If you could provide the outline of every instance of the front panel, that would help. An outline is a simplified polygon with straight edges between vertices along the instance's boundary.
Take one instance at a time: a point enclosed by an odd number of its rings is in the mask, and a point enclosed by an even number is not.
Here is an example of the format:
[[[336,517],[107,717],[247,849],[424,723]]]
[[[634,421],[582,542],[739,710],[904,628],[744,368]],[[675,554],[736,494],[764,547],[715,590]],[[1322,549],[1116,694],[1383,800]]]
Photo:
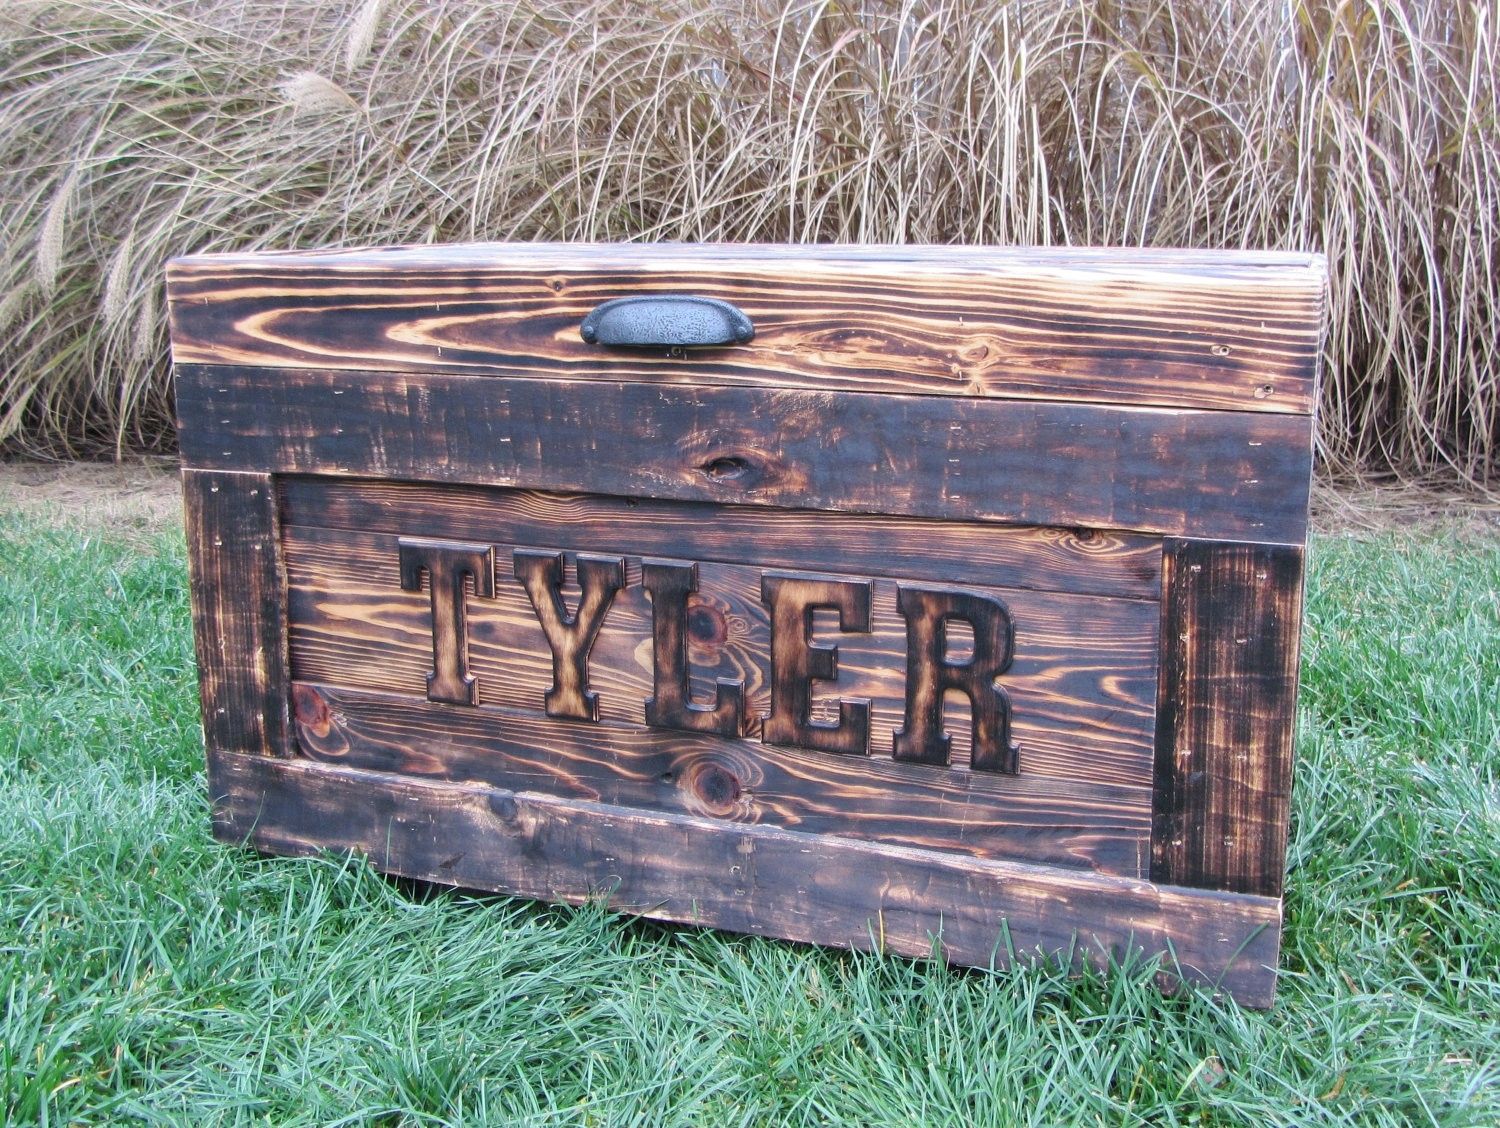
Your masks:
[[[290,479],[281,489],[293,687],[300,752],[339,763],[969,854],[1144,876],[1149,870],[1160,544],[1151,539],[721,506],[630,505],[611,498]],[[558,659],[571,651],[567,615],[583,656],[571,701],[559,701]],[[580,614],[579,560],[587,569],[596,617]],[[420,581],[401,575],[416,543],[426,564]],[[437,665],[462,666],[461,682],[433,678]],[[464,571],[463,584],[442,589],[444,567]],[[564,609],[548,624],[547,603],[557,597]],[[980,713],[980,757],[974,758],[975,711]],[[922,634],[941,624],[943,646]]]

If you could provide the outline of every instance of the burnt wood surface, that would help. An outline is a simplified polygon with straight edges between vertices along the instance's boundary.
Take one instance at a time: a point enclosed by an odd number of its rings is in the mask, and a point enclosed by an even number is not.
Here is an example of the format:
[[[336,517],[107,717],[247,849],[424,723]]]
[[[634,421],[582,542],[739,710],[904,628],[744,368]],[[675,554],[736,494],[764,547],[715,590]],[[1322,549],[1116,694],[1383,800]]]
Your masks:
[[[641,561],[641,585],[650,601],[652,610],[652,695],[644,704],[645,721],[649,726],[737,737],[745,726],[744,678],[716,677],[712,703],[693,702],[691,681],[692,631],[705,617],[701,605],[690,608],[688,598],[698,592],[697,563],[649,559]]]
[[[1161,882],[1272,896],[1282,893],[1288,827],[1305,551],[1300,547],[1223,544],[1173,540],[1165,544],[1152,877]]]
[[[288,525],[284,532],[290,589],[292,658],[297,678],[337,690],[351,704],[335,709],[334,736],[313,741],[303,726],[303,746],[311,754],[362,757],[360,763],[405,772],[473,772],[488,760],[494,773],[476,777],[511,787],[506,771],[541,772],[561,794],[612,794],[618,802],[655,804],[675,795],[721,816],[816,826],[829,831],[860,824],[873,837],[1141,875],[1149,839],[1158,607],[1147,601],[1001,589],[1021,638],[1003,683],[1017,713],[1010,732],[1022,747],[1019,776],[969,772],[971,721],[967,700],[949,698],[942,719],[952,747],[953,768],[891,762],[894,732],[905,720],[908,627],[898,610],[896,581],[874,579],[870,634],[840,632],[832,621],[814,630],[817,642],[839,646],[838,682],[818,682],[810,716],[831,725],[838,698],[870,702],[869,759],[840,757],[764,743],[760,719],[770,712],[771,623],[762,588],[763,569],[734,563],[698,564],[698,591],[688,596],[689,691],[696,702],[715,703],[722,683],[740,685],[742,740],[677,741],[643,729],[656,694],[654,608],[641,581],[644,561],[626,557],[627,586],[618,592],[592,646],[585,683],[596,698],[600,726],[544,720],[552,681],[551,647],[521,584],[501,579],[492,599],[473,600],[468,609],[467,661],[481,702],[530,717],[524,724],[463,709],[414,711],[424,700],[433,631],[429,598],[400,588],[397,535]],[[497,572],[507,574],[517,546],[492,545]],[[458,731],[467,732],[468,760],[452,760]],[[382,706],[377,716],[358,704],[361,692]],[[682,759],[713,766],[688,772]]]
[[[1090,529],[1033,527],[983,527],[968,523],[690,502],[668,502],[605,496],[384,481],[287,477],[279,480],[284,524],[447,538],[488,539],[501,531],[515,543],[647,557],[668,557],[780,567],[793,560],[804,568],[892,578],[919,574],[934,581],[1160,600],[1161,550],[1159,538]]]
[[[1159,614],[1157,605],[1141,601],[979,588],[1005,601],[1015,621],[1015,654],[1002,680],[1013,709],[1011,736],[1019,745],[1022,775],[1138,787],[1149,805],[1153,758]],[[423,698],[432,655],[432,618],[427,595],[400,589],[397,536],[287,525],[284,540],[290,590],[290,640],[293,669],[298,679]],[[690,598],[690,686],[695,701],[713,701],[720,678],[742,682],[746,703],[742,736],[760,740],[760,718],[770,712],[771,622],[762,597],[762,569],[738,564],[702,563],[698,569],[700,591]],[[842,633],[830,616],[815,632],[816,643],[838,646],[837,682],[816,682],[815,718],[832,722],[838,698],[870,701],[870,749],[887,758],[906,710],[907,626],[897,607],[896,581],[873,579],[870,633]],[[494,600],[472,600],[468,608],[468,671],[478,679],[480,702],[542,712],[553,683],[552,650],[524,588],[512,578],[496,582]],[[640,580],[640,560],[626,557],[627,585],[617,592],[590,654],[586,677],[602,722],[640,724],[655,693],[652,608]],[[967,766],[970,753],[970,712],[963,695],[949,694],[945,717],[954,763]],[[516,546],[495,543],[496,570],[507,575]]]
[[[934,396],[884,396],[754,388],[486,379],[471,376],[178,365],[177,400],[184,463],[201,468],[392,478],[1040,525],[1104,528],[1244,541],[1297,542],[1305,537],[1312,427],[1308,416],[1134,408]]]
[[[870,700],[841,697],[832,703],[832,716],[821,720],[814,715],[814,681],[837,682],[839,650],[836,642],[814,642],[814,613],[821,610],[832,611],[837,631],[845,633],[870,633],[873,581],[863,579],[829,578],[794,572],[763,572],[760,579],[761,601],[769,611],[770,627],[771,701],[762,723],[762,741],[860,757],[870,753]]]
[[[494,598],[494,550],[488,545],[427,538],[401,537],[397,545],[402,590],[421,591],[425,585],[430,594],[433,666],[426,676],[428,700],[468,705],[479,704],[477,680],[467,670],[467,593],[477,598]]]
[[[839,391],[902,392],[1306,414],[1312,410],[1324,293],[1324,269],[1318,256],[1284,253],[928,247],[628,246],[504,244],[458,247],[206,256],[176,260],[167,268],[174,348],[177,363],[463,372],[547,378],[793,387]],[[652,294],[690,294],[732,302],[752,318],[756,337],[749,345],[686,351],[609,349],[584,343],[579,327],[590,310],[604,301]]]
[[[281,546],[275,486],[269,474],[184,471],[182,479],[190,590],[205,742],[210,755],[227,752],[280,756],[291,755],[287,645],[286,586],[280,556]]]
[[[995,596],[954,589],[899,583],[896,603],[907,625],[906,700],[902,728],[893,734],[893,758],[900,760],[947,765],[951,758],[951,739],[943,730],[943,703],[946,692],[959,691],[967,699],[971,717],[970,757],[972,769],[1016,774],[1018,748],[1010,735],[1010,704],[1007,692],[995,680],[1010,669],[1014,651],[1014,621],[1006,605]],[[973,641],[967,658],[955,658],[951,652],[950,630],[962,623]]]
[[[1137,877],[1150,873],[1150,793],[1125,784],[942,770],[877,757],[857,758],[624,722],[593,724],[552,720],[538,710],[489,705],[460,709],[425,702],[416,697],[295,681],[295,722],[301,752],[311,760],[443,782],[478,783],[637,808],[711,817],[733,825],[762,825],[980,857],[991,857]]]
[[[454,785],[268,757],[225,755],[216,790],[215,831],[220,838],[283,854],[312,854],[328,849],[358,851],[387,873],[574,903],[605,898],[613,908],[652,917],[854,948],[876,948],[920,958],[937,949],[952,962],[999,966],[1036,955],[1098,965],[1138,953],[1163,956],[1165,970],[1225,990],[1251,1005],[1270,1005],[1280,928],[1280,905],[1276,899],[1166,887],[1142,881],[968,858],[758,826],[727,826],[714,820],[473,786]]]
[[[574,612],[569,612],[560,594],[568,568],[563,554],[535,549],[515,549],[510,553],[515,578],[522,583],[550,650],[553,671],[551,687],[544,693],[545,711],[549,717],[598,721],[598,695],[589,689],[588,659],[617,591],[626,584],[625,558],[583,553],[575,554],[570,567],[581,593]]]

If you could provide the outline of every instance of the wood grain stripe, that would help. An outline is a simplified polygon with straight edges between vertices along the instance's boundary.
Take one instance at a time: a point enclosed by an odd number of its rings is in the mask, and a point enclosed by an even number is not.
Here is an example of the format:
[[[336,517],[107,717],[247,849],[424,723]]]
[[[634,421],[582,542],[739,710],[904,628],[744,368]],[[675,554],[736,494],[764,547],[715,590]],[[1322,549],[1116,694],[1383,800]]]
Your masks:
[[[589,546],[589,551],[783,567],[791,562],[808,569],[897,578],[917,574],[934,581],[1159,600],[1161,588],[1161,541],[1155,537],[1073,528],[1000,527],[933,520],[629,498],[384,481],[290,477],[279,482],[284,524],[475,540],[503,539],[510,542],[559,549]]]
[[[1021,769],[1026,775],[1135,788],[1142,804],[1150,803],[1158,616],[1156,605],[1135,601],[999,589],[1015,620],[1015,658],[1003,681],[1014,707],[1014,738],[1022,744]],[[401,590],[396,535],[290,527],[283,530],[290,590],[290,645],[294,674],[303,681],[423,697],[432,658],[431,609],[427,594]],[[699,591],[690,598],[691,685],[697,700],[711,700],[718,677],[744,681],[748,736],[759,735],[758,718],[769,710],[769,625],[757,568],[718,563],[699,565]],[[551,681],[551,651],[524,590],[507,573],[514,545],[495,545],[495,599],[469,601],[468,669],[479,681],[479,701],[540,713]],[[835,698],[869,698],[872,704],[871,747],[875,756],[890,757],[893,735],[903,717],[907,638],[892,580],[877,580],[869,634],[841,634],[828,623],[818,631],[819,641],[837,645],[839,680],[819,684],[817,717],[826,720]],[[599,695],[599,718],[623,724],[640,724],[653,689],[651,608],[639,581],[639,559],[627,559],[627,587],[617,594],[590,657],[590,685]],[[969,710],[950,694],[946,727],[952,736],[954,762],[968,762]]]
[[[482,379],[475,377],[179,365],[177,397],[183,458],[190,467],[375,477],[966,520],[1098,528],[1249,541],[1296,542],[1305,535],[1312,439],[1308,417],[1210,411],[1178,411],[921,396],[840,395],[748,388]]]
[[[1279,897],[1283,885],[1289,815],[1303,583],[1303,548],[1173,541],[1166,543],[1157,747],[1153,878],[1164,882]]]
[[[1273,998],[1281,905],[1273,899],[1163,887],[1142,881],[970,858],[667,813],[653,813],[472,785],[437,783],[305,762],[227,755],[218,778],[214,829],[220,838],[280,854],[314,854],[327,849],[359,851],[384,872],[571,903],[604,898],[612,908],[641,915],[852,948],[876,947],[919,958],[930,954],[935,936],[949,961],[986,966],[1040,956],[1101,965],[1137,954],[1166,957],[1168,970],[1226,990],[1250,1005],[1268,1006]]]
[[[276,496],[272,478],[265,474],[183,471],[182,479],[189,566],[189,580],[205,742],[210,755],[227,752],[284,756],[290,754],[286,589],[281,558]]]
[[[177,259],[167,269],[176,362],[472,373],[564,379],[746,385],[1033,399],[1306,414],[1312,409],[1324,284],[1322,259],[1307,255],[1198,252],[1012,250],[977,248],[604,247],[516,244]],[[648,293],[691,293],[733,302],[754,320],[757,335],[750,345],[672,355],[665,350],[613,351],[583,344],[577,328],[590,309],[606,300]]]
[[[1000,781],[981,773],[896,763],[888,757],[853,758],[615,721],[603,724],[562,722],[505,706],[447,707],[389,694],[298,682],[294,686],[296,732],[304,756],[320,761],[438,781],[478,783],[642,809],[706,816],[738,824],[774,826],[883,843],[1141,877],[1149,870],[1150,811],[1139,789],[1092,781],[1075,783],[1025,774]]]

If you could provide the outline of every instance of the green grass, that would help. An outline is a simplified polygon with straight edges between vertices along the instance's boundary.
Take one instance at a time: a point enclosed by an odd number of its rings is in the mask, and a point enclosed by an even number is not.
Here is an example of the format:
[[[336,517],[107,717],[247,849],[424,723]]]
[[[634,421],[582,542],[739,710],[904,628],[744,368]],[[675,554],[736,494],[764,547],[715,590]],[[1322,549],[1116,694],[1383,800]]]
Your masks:
[[[202,773],[181,543],[167,538],[154,556],[102,539],[0,515],[0,950],[0,1103],[8,1122],[636,1124],[1383,1123],[1493,1124],[1500,1119],[1500,746],[1500,541],[1320,539],[1313,558],[1283,976],[1276,1008],[1260,1014],[1199,994],[1164,999],[1152,987],[1149,966],[1078,979],[1041,967],[992,974],[616,919],[604,913],[414,889],[384,880],[358,860],[267,860],[211,842]]]

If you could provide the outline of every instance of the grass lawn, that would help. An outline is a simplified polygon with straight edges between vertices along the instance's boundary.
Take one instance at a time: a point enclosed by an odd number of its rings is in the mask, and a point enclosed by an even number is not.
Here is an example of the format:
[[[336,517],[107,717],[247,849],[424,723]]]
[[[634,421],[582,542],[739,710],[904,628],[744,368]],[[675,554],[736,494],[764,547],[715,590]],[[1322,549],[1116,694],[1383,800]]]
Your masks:
[[[118,1122],[736,1124],[1499,1123],[1500,1106],[1500,539],[1322,537],[1314,544],[1281,986],[1275,1009],[1259,1014],[1201,994],[1162,998],[1147,967],[1076,979],[1043,967],[992,974],[617,919],[601,912],[420,890],[386,881],[355,859],[267,860],[210,841],[180,539],[162,536],[151,551],[12,514],[0,517],[0,975],[6,1004],[0,1034],[0,1099],[8,1122]]]

